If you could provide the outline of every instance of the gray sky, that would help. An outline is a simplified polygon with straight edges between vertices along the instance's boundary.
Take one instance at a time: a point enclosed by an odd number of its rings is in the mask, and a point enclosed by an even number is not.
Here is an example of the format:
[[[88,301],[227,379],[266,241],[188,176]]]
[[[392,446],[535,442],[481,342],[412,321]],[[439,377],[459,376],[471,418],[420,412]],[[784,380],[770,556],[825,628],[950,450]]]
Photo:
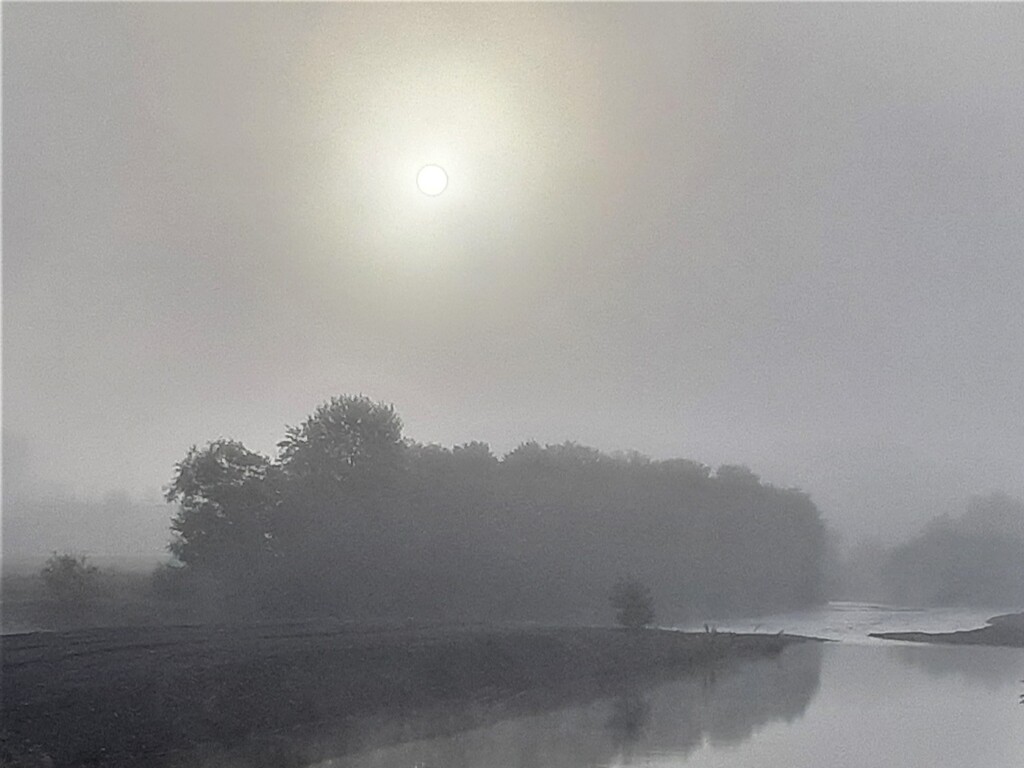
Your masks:
[[[4,5],[3,29],[3,313],[4,553],[13,558],[70,546],[93,552],[159,553],[171,510],[156,502],[187,446],[226,435],[269,453],[284,430],[332,394],[360,392],[395,403],[412,438],[448,444],[481,438],[501,453],[528,438],[748,465],[771,482],[805,488],[844,536],[906,536],[933,513],[959,510],[968,495],[998,488],[1024,496],[1024,7],[1015,5],[161,5]],[[435,199],[416,192],[415,172],[433,161],[448,168],[450,189]]]

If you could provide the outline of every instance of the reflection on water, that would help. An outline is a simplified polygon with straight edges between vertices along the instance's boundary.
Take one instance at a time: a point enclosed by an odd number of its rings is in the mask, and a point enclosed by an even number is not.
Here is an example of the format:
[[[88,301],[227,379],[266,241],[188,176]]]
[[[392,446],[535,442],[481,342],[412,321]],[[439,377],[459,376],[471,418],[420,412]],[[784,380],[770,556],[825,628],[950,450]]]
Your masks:
[[[680,758],[707,744],[725,746],[740,743],[769,722],[791,722],[802,714],[818,688],[822,649],[819,644],[806,644],[788,649],[777,658],[750,662],[714,672],[708,672],[650,688],[629,687],[616,696],[568,708],[511,719],[441,737],[416,739],[321,762],[320,768],[382,768],[386,766],[421,766],[425,768],[478,768],[502,766],[524,768],[618,765],[647,760],[651,755],[671,755]]]
[[[901,644],[885,650],[905,664],[915,667],[937,678],[953,678],[960,684],[976,686],[992,691],[1003,689],[1006,683],[1007,666],[1012,668],[1022,656],[1021,650],[1013,648],[974,646],[930,645]],[[1018,665],[1024,674],[1024,665]]]
[[[833,644],[808,644],[788,648],[779,658],[752,662],[651,687],[634,686],[596,701],[491,722],[427,738],[413,726],[404,732],[410,737],[381,740],[377,746],[319,763],[320,768],[500,768],[543,768],[639,765],[733,768],[907,766],[984,766],[988,768],[1020,768],[1024,754],[1024,709],[1017,702],[1024,661],[1022,650],[931,646],[886,648]]]
[[[650,703],[643,693],[635,690],[624,694],[613,701],[611,715],[606,725],[606,729],[610,736],[613,746],[619,751],[626,755],[631,754],[633,748],[640,740],[650,722],[651,712],[651,707]]]

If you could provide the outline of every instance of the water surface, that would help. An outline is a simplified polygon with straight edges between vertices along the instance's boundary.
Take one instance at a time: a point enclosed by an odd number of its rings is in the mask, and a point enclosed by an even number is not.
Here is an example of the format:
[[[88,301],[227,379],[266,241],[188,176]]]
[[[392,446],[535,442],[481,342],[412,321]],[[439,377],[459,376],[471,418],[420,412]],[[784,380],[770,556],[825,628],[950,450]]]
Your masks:
[[[778,659],[750,662],[714,675],[685,679],[646,689],[622,690],[621,695],[551,712],[511,719],[449,735],[384,746],[320,763],[321,768],[383,768],[388,765],[415,768],[540,768],[629,765],[758,768],[901,766],[975,766],[989,768],[1019,768],[1024,762],[1024,708],[1018,702],[1024,668],[1024,651],[1013,649],[899,645],[891,648],[809,644],[788,648]]]
[[[869,633],[918,631],[927,632],[949,632],[984,627],[991,616],[1022,610],[1014,607],[965,607],[931,608],[903,607],[854,602],[831,602],[824,606],[810,610],[745,619],[722,621],[715,624],[718,629],[739,632],[782,632],[829,639],[853,644],[888,645],[892,642],[869,637]],[[690,631],[702,630],[702,625],[695,624],[681,627]]]
[[[894,643],[867,638],[867,632],[911,630],[945,631],[978,627],[1000,610],[918,610],[839,602],[819,610],[720,625],[724,629],[791,632],[832,638],[840,642],[802,644],[788,648],[777,658],[746,662],[649,687],[625,687],[614,696],[551,711],[490,721],[475,728],[462,725],[444,735],[422,738],[423,725],[388,723],[391,742],[316,764],[322,768],[575,768],[630,765],[735,768],[864,768],[868,766],[1018,768],[1024,765],[1024,708],[1017,701],[1024,688],[1024,649],[1015,649]]]

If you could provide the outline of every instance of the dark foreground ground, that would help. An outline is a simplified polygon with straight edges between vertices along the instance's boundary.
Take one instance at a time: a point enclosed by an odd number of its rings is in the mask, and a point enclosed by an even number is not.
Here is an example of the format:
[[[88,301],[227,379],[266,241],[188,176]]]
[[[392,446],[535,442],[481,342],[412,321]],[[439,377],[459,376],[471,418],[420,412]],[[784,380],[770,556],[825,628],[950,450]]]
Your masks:
[[[869,636],[885,639],[927,643],[1016,647],[1024,647],[1024,613],[997,616],[988,620],[988,625],[979,629],[942,633],[908,632],[872,633]]]
[[[342,626],[278,625],[239,627],[120,628],[4,636],[3,641],[2,763],[7,766],[248,765],[300,766],[366,746],[381,736],[374,725],[404,714],[471,712],[473,723],[565,704],[583,698],[617,694],[625,686],[677,674],[713,669],[737,659],[774,655],[801,638],[723,633],[688,634],[656,630],[633,631],[596,628],[357,628]],[[456,715],[430,719],[433,731],[461,728]],[[395,736],[397,740],[423,737],[424,732]]]

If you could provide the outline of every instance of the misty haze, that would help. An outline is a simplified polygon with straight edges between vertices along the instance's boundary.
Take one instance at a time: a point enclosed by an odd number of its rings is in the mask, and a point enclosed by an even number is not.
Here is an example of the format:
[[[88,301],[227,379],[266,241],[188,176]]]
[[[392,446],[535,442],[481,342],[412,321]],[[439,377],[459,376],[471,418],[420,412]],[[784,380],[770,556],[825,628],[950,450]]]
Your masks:
[[[7,4],[3,8],[3,170],[2,711],[0,766],[623,766],[1019,766],[1024,757],[1024,7],[1014,5],[678,4]]]

